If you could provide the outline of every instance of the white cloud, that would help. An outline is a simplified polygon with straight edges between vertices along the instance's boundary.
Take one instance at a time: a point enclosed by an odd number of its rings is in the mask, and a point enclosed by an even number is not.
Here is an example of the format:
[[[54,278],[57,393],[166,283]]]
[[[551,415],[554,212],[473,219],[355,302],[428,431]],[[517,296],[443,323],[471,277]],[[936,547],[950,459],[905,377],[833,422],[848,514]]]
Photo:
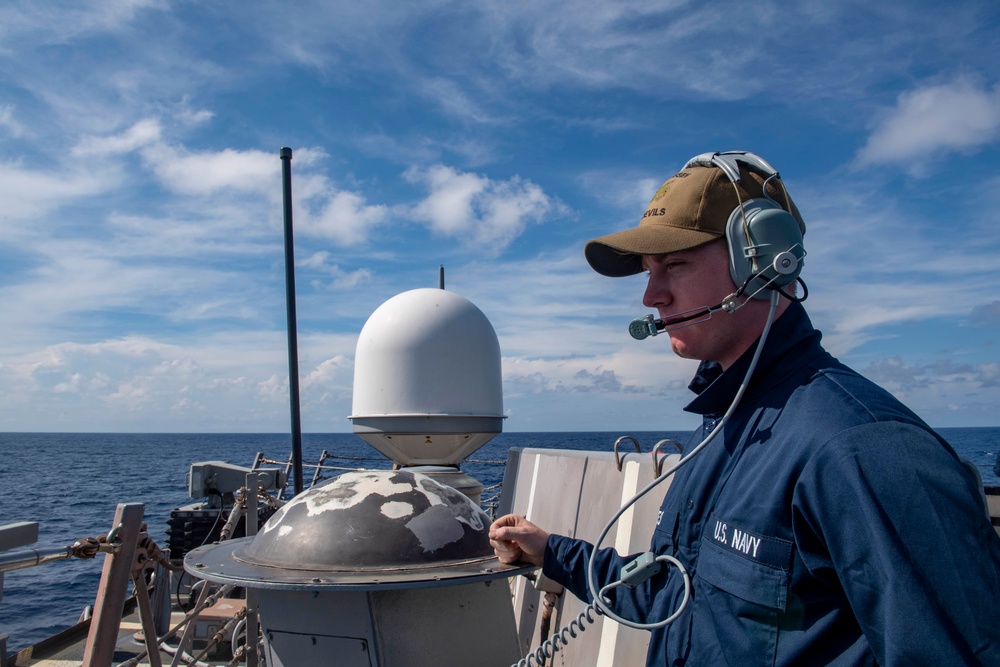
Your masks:
[[[970,153],[995,141],[1000,133],[1000,87],[985,89],[968,80],[962,79],[950,83],[919,88],[902,94],[898,97],[896,106],[879,121],[858,155],[859,164],[901,163],[918,173],[927,168],[929,162],[940,155],[952,152]]]
[[[30,219],[38,225],[37,218],[71,202],[104,193],[116,185],[117,179],[113,173],[99,169],[86,170],[74,167],[58,168],[46,171],[27,168],[16,162],[0,163],[0,199],[3,203],[3,210],[0,216],[0,230],[7,221]]]
[[[79,157],[114,155],[129,153],[160,140],[162,133],[161,123],[155,118],[147,118],[139,121],[119,135],[106,137],[84,137],[71,151],[74,156]]]
[[[221,151],[191,151],[177,149],[161,142],[152,145],[143,150],[143,155],[157,176],[167,188],[180,194],[206,195],[223,190],[250,191],[265,191],[275,188],[275,184],[280,182],[280,163],[276,155],[258,150],[239,150],[227,148]]]
[[[319,251],[304,259],[296,260],[296,267],[332,276],[332,282],[327,283],[325,280],[313,279],[310,284],[316,289],[351,289],[371,279],[372,271],[366,267],[352,271],[345,271],[339,265],[329,263],[330,252],[325,251]]]
[[[297,259],[295,263],[297,267],[317,270],[325,268],[327,265],[327,261],[330,255],[329,251],[318,251],[306,258]]]
[[[416,220],[425,222],[432,231],[443,236],[459,238],[467,242],[486,246],[488,252],[497,253],[518,237],[530,222],[540,223],[547,214],[564,208],[544,193],[540,187],[529,181],[516,176],[506,181],[496,181],[474,174],[460,172],[445,165],[438,164],[427,168],[410,167],[403,176],[410,182],[423,185],[430,193],[413,208],[411,214]]]
[[[301,386],[304,391],[321,397],[328,392],[335,391],[350,397],[353,384],[353,359],[343,355],[338,355],[323,361],[312,370],[303,376],[301,380]]]
[[[175,345],[146,337],[132,336],[89,343],[59,343],[17,355],[6,350],[0,372],[0,419],[10,427],[31,428],[45,427],[72,430],[184,430],[275,430],[287,425],[287,361],[284,357],[283,334],[240,330],[229,333],[207,333]],[[314,355],[310,340],[303,347],[304,356]],[[260,388],[272,387],[271,397]]]
[[[489,183],[488,179],[470,173],[460,173],[449,167],[442,165],[436,165],[426,169],[411,167],[404,175],[408,181],[425,185],[431,191],[427,198],[414,207],[414,215],[419,219],[427,222],[432,230],[443,235],[452,236],[466,231],[475,223],[473,204],[473,200],[486,190]]]
[[[190,96],[185,95],[179,103],[174,107],[174,116],[182,125],[193,126],[200,125],[209,121],[216,115],[213,111],[206,109],[198,109],[192,108],[190,101]]]
[[[134,358],[153,357],[175,352],[179,349],[175,346],[140,337],[127,337],[87,344],[66,342],[47,347],[37,360],[29,364],[32,372],[42,369],[64,367],[68,365],[71,359],[82,357],[89,358],[105,355],[113,355],[120,358]]]
[[[428,77],[421,80],[417,88],[427,99],[441,106],[442,110],[448,114],[475,123],[491,123],[499,120],[469,93],[466,87],[453,80],[440,77]]]
[[[208,121],[215,116],[214,112],[207,110],[195,110],[185,109],[178,113],[177,117],[182,122],[189,125],[196,125],[204,123]]]
[[[146,9],[164,7],[164,0],[90,0],[85,2],[10,3],[0,10],[0,34],[10,39],[15,36],[28,37],[47,44],[60,43],[88,33],[114,32],[122,29],[131,23],[139,11]]]
[[[275,374],[264,380],[257,382],[257,396],[268,401],[278,401],[288,394],[288,381],[286,376],[284,379]]]
[[[680,168],[683,164],[679,162],[675,164],[664,164],[662,174],[654,176],[632,170],[623,173],[621,169],[607,169],[593,171],[581,174],[578,178],[581,188],[596,199],[607,203],[622,211],[632,211],[634,219],[630,218],[628,226],[634,226],[642,212],[663,182],[673,175],[671,170]]]
[[[357,245],[366,241],[371,230],[386,221],[389,209],[384,205],[369,205],[362,195],[347,191],[329,191],[324,194],[325,202],[317,215],[304,215],[296,225],[303,233],[332,240],[338,244],[348,246]]]
[[[691,397],[686,387],[694,372],[694,363],[674,356],[669,350],[669,344],[665,343],[657,347],[640,345],[622,335],[620,348],[608,355],[581,354],[562,358],[541,358],[503,357],[503,377],[506,397],[511,399],[543,393],[571,393],[578,394],[595,392],[606,396],[636,394],[687,399]]]
[[[554,206],[549,197],[535,184],[516,176],[507,181],[497,183],[488,197],[480,203],[482,219],[474,234],[476,241],[497,248],[505,247],[521,234],[529,222],[541,222],[543,218]]]

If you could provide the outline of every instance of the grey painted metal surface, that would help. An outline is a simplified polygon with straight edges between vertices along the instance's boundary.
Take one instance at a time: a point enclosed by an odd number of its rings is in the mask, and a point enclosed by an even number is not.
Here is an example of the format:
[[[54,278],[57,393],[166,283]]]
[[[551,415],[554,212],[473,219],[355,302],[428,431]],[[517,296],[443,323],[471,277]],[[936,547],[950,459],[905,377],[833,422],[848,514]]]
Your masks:
[[[273,516],[256,536],[195,549],[185,557],[185,569],[194,576],[255,590],[268,665],[276,667],[302,667],[328,663],[353,667],[426,666],[446,664],[510,665],[519,658],[510,590],[506,578],[532,568],[501,566],[488,543],[489,518],[468,496],[425,475],[402,471],[364,471],[340,476],[300,494]]]
[[[271,590],[259,591],[268,666],[274,667],[311,667],[336,664],[340,667],[439,667],[443,665],[475,665],[479,667],[508,667],[519,659],[509,589],[505,581],[428,589],[357,592],[320,592],[304,596],[291,591]]]
[[[185,567],[192,575],[221,583],[234,583],[255,588],[318,589],[339,588],[372,589],[430,587],[507,577],[530,568],[501,566],[488,542],[489,517],[461,492],[424,475],[401,471],[369,471],[346,474],[310,489],[289,502],[266,523],[257,536],[194,549],[185,559]]]

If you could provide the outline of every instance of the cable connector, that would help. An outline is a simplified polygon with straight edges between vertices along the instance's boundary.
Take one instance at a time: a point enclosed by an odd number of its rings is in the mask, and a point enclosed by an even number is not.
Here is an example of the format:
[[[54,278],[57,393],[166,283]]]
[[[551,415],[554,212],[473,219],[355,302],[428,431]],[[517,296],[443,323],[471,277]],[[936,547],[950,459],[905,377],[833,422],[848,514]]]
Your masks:
[[[642,554],[621,569],[620,578],[622,584],[631,589],[641,584],[659,572],[662,568],[661,562],[657,560],[657,555],[652,552],[647,552]]]

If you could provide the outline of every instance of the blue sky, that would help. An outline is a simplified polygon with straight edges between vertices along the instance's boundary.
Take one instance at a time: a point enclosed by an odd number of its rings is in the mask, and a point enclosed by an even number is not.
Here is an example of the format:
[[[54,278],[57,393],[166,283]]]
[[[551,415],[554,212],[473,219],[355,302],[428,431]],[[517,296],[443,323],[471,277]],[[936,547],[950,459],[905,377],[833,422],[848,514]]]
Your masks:
[[[754,150],[778,167],[807,222],[806,306],[832,352],[897,395],[934,426],[1000,425],[1000,261],[1000,6],[994,0],[935,2],[552,2],[544,0],[491,2],[234,2],[12,0],[0,7],[0,431],[287,431],[288,425],[279,147],[293,148],[303,430],[310,432],[350,431],[354,347],[365,320],[385,299],[412,288],[436,286],[438,265],[446,266],[447,287],[476,303],[493,322],[503,351],[505,431],[693,429],[696,420],[683,412],[692,363],[672,357],[665,337],[635,342],[625,329],[642,308],[643,278],[602,278],[587,267],[581,247],[594,236],[635,225],[655,189],[695,153],[734,149]]]

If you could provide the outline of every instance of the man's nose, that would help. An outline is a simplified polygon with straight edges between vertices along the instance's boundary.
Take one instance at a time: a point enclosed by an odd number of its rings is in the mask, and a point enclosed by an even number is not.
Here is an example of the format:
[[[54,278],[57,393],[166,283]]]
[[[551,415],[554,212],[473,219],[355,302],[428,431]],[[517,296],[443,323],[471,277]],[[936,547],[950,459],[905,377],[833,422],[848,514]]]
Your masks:
[[[665,305],[669,303],[671,299],[666,278],[655,273],[651,272],[649,276],[643,298],[643,306],[650,308],[655,308],[661,305]]]

